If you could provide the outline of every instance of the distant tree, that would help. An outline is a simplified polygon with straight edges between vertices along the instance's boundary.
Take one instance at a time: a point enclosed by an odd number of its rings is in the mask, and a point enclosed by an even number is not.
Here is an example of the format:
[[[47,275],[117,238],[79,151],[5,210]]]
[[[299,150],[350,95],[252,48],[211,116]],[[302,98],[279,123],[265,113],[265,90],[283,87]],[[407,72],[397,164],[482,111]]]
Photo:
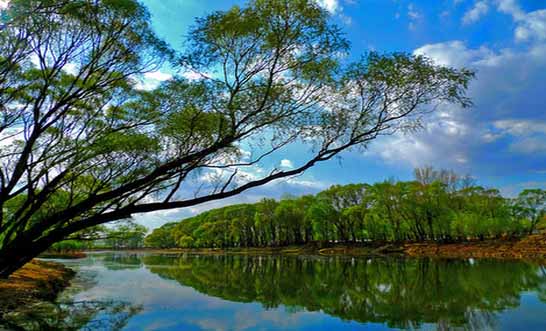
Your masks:
[[[83,229],[147,212],[193,206],[209,201],[229,197],[277,179],[298,174],[351,148],[364,146],[380,135],[417,127],[421,115],[440,103],[471,104],[464,94],[473,72],[437,66],[423,56],[369,54],[356,63],[344,67],[340,61],[348,51],[348,43],[338,28],[329,22],[327,13],[313,0],[251,0],[247,6],[214,13],[198,19],[190,31],[182,54],[175,55],[167,44],[157,38],[152,30],[148,10],[136,0],[49,0],[12,0],[1,14],[0,49],[0,277],[6,277],[53,244]],[[309,145],[312,152],[307,160],[289,170],[272,169],[260,177],[250,177],[244,170],[295,142]],[[164,60],[170,60],[175,68],[196,73],[202,78],[192,82],[176,76],[153,91],[141,91],[136,84],[143,74],[159,69]],[[241,145],[256,147],[250,158],[244,157]],[[190,179],[207,178],[192,186]]]
[[[145,247],[162,248],[171,248],[176,247],[177,244],[174,237],[175,234],[174,229],[177,224],[175,223],[169,223],[155,229],[145,238],[144,243]]]
[[[277,201],[273,199],[267,199],[263,198],[258,204],[256,208],[255,220],[257,228],[259,228],[263,234],[263,238],[262,243],[266,245],[274,246],[278,244],[278,229],[275,218],[275,211],[278,205]]]
[[[131,249],[140,248],[144,247],[144,239],[147,233],[147,228],[141,225],[131,222],[126,222],[116,227],[107,230],[106,235],[105,244],[110,248],[118,249],[122,248]]]
[[[532,234],[536,229],[538,224],[546,218],[546,190],[538,189],[526,189],[521,192],[515,200],[514,209],[517,216],[527,219],[529,223],[529,234]]]

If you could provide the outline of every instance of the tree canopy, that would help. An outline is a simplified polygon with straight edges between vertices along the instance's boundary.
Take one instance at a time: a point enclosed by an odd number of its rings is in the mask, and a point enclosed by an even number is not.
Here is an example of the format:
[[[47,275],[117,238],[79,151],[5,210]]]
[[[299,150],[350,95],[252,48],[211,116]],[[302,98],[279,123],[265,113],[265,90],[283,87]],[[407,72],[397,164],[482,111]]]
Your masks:
[[[409,241],[417,242],[430,241],[456,241],[479,240],[504,237],[513,238],[542,230],[546,224],[544,198],[546,191],[538,189],[529,189],[522,191],[517,198],[503,198],[497,189],[489,189],[475,185],[469,186],[469,176],[459,176],[450,170],[435,171],[432,167],[416,169],[416,181],[387,181],[374,184],[335,185],[313,196],[292,197],[278,201],[266,198],[255,204],[239,204],[211,210],[190,218],[155,229],[146,239],[146,245],[152,247],[256,247],[304,244],[315,241],[350,243],[377,243]]]
[[[311,0],[251,1],[244,6],[198,18],[189,33],[183,50],[178,53],[154,34],[147,9],[135,0],[110,1],[106,0],[11,0],[1,16],[0,43],[0,276],[5,277],[36,255],[75,232],[108,222],[128,218],[135,214],[165,209],[186,207],[231,196],[273,180],[297,174],[348,149],[365,146],[380,135],[418,127],[422,115],[443,103],[470,106],[465,92],[473,72],[439,66],[424,57],[405,54],[367,54],[355,63],[345,63],[349,46],[340,29],[330,22],[328,13]],[[249,176],[248,169],[295,143],[309,146],[310,158],[289,170],[271,168],[261,176]],[[178,75],[152,90],[142,90],[137,83],[145,74],[155,71],[169,64],[175,71],[197,73],[202,79],[190,80]]]

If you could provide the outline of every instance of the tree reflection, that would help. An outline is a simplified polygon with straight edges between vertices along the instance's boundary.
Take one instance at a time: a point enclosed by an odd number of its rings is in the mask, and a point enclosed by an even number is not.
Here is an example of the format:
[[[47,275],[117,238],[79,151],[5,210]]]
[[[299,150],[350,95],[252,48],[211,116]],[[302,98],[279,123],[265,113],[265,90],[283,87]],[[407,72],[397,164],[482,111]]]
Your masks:
[[[419,328],[424,323],[435,323],[438,329],[444,330],[459,327],[466,329],[493,329],[496,321],[495,314],[505,309],[519,306],[521,291],[535,290],[544,293],[546,275],[540,272],[539,266],[523,262],[411,259],[368,259],[272,257],[226,256],[183,256],[179,258],[155,256],[144,256],[143,260],[148,269],[162,277],[175,280],[185,286],[190,286],[205,294],[237,302],[259,302],[266,308],[274,308],[280,305],[296,308],[302,307],[309,311],[319,311],[348,320],[363,322],[385,322],[391,327],[410,329]],[[166,265],[177,266],[172,268],[159,267]]]
[[[130,318],[141,311],[141,307],[136,307],[124,302],[112,301],[83,301],[81,302],[49,303],[42,303],[34,305],[25,309],[19,309],[13,313],[4,315],[0,322],[0,326],[8,327],[11,330],[24,330],[28,331],[49,330],[69,331],[76,330],[121,330],[127,323]]]
[[[119,253],[113,253],[105,256],[102,260],[104,266],[109,270],[117,270],[136,269],[140,268],[142,265],[141,257],[137,254]]]

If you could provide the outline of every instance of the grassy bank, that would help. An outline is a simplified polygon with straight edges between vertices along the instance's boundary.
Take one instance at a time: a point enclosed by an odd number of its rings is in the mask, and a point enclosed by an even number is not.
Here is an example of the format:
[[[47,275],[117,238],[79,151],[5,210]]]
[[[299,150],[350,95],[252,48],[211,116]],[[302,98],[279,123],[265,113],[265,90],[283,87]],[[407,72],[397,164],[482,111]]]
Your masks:
[[[301,246],[246,248],[230,248],[226,249],[216,248],[184,249],[147,249],[148,252],[167,254],[182,254],[219,255],[227,254],[240,255],[320,255],[375,256],[396,255],[418,257],[457,258],[486,258],[509,259],[546,259],[546,234],[528,236],[522,239],[473,241],[457,243],[435,243],[431,242],[394,244],[393,243],[368,245],[356,244],[341,244],[321,243],[317,242]]]
[[[11,313],[23,307],[28,307],[39,302],[55,300],[59,292],[65,288],[69,283],[70,279],[74,276],[75,272],[59,263],[41,261],[39,260],[33,260],[8,278],[7,280],[0,280],[0,325],[3,318],[6,313]]]

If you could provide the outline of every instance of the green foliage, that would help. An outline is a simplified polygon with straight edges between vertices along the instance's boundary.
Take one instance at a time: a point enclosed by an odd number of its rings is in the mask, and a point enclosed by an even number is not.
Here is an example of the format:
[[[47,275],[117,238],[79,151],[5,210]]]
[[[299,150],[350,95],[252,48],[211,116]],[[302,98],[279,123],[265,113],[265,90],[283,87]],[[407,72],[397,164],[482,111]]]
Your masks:
[[[176,224],[174,223],[168,223],[159,228],[155,229],[152,233],[147,236],[144,241],[145,246],[149,247],[164,248],[176,247],[176,242],[173,236],[174,235],[173,230]]]
[[[132,222],[127,222],[119,225],[113,228],[106,230],[104,242],[105,242],[106,247],[116,249],[124,248],[125,249],[133,249],[140,248],[144,247],[144,241],[147,232],[147,228],[141,225],[136,224]]]
[[[162,238],[171,243],[170,247],[255,247],[302,244],[315,240],[337,242],[404,241],[455,241],[519,236],[535,231],[539,221],[544,219],[544,190],[524,190],[516,200],[503,198],[497,190],[467,185],[466,177],[459,177],[452,172],[443,170],[438,172],[431,169],[416,169],[416,176],[419,181],[400,182],[386,181],[372,185],[364,184],[335,185],[315,196],[289,197],[281,200],[265,199],[255,204],[234,205],[209,211],[188,219],[156,229],[146,240],[151,247]]]
[[[76,240],[66,240],[54,244],[50,249],[51,251],[58,252],[63,252],[80,251],[84,249],[85,247],[84,243],[80,241]]]
[[[293,176],[348,149],[362,147],[383,133],[419,128],[415,120],[441,102],[467,107],[470,103],[464,93],[473,74],[465,69],[443,68],[422,57],[405,54],[370,54],[354,65],[345,64],[349,47],[344,35],[315,0],[256,0],[196,19],[178,55],[154,33],[147,8],[136,0],[12,0],[2,12],[0,35],[0,138],[5,142],[0,145],[0,276],[5,277],[53,244],[87,228],[152,211],[187,207],[232,196],[283,177]],[[257,216],[256,206],[234,207],[195,221],[192,226],[176,228],[173,237],[163,236],[148,241],[157,246],[249,246],[306,242],[316,237],[312,228],[320,228],[324,240],[364,240],[366,231],[356,211],[348,213],[336,209],[334,227],[313,225],[314,214],[308,213],[315,199],[305,198],[279,203],[278,211]],[[290,170],[264,172],[259,178],[246,176],[242,170],[297,143],[310,147],[307,160]],[[143,86],[148,74],[160,71],[168,60],[175,76],[156,87]],[[181,195],[180,189],[198,177],[195,194]],[[201,79],[190,80],[183,78],[185,71],[199,74]],[[402,222],[393,235],[402,239],[404,230]],[[242,146],[253,146],[250,157],[241,151]]]

